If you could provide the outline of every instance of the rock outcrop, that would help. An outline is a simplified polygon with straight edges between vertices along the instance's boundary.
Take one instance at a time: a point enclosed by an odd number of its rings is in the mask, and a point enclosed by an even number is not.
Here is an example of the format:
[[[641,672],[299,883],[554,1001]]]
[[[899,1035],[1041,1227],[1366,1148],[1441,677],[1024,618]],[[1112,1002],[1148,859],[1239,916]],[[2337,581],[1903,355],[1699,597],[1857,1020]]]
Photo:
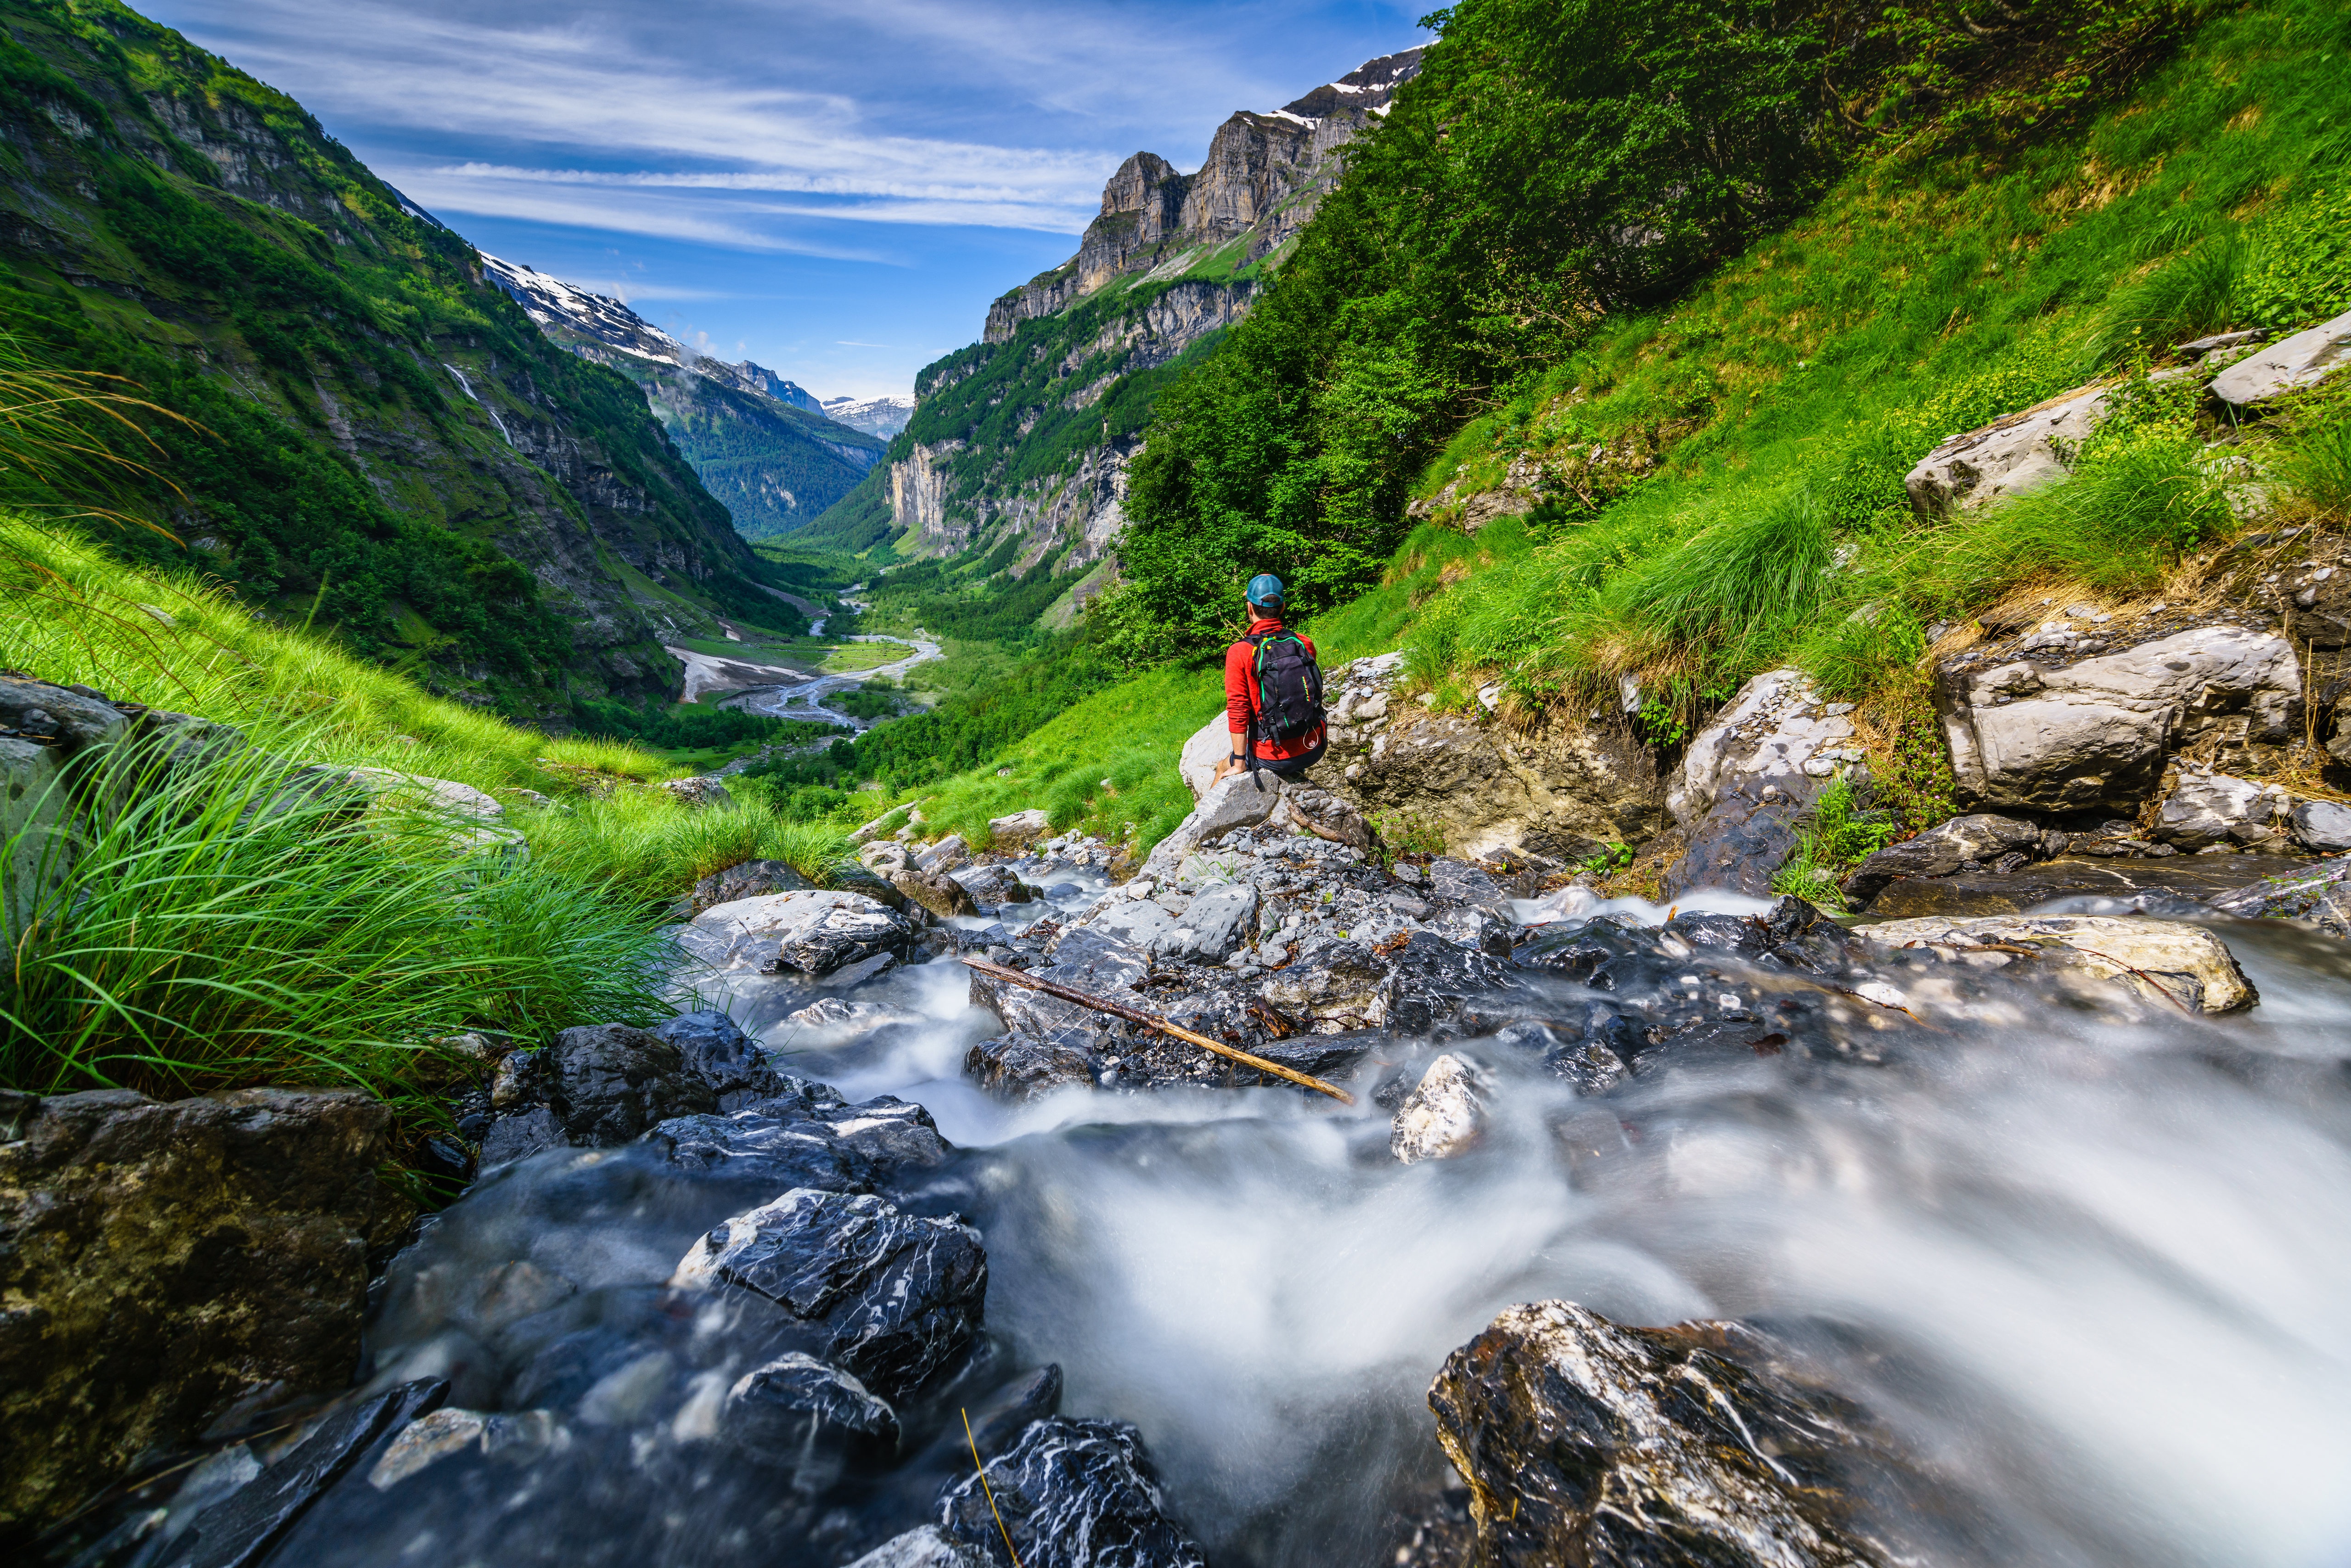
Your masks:
[[[1478,1563],[1491,1568],[1547,1568],[1559,1563],[1706,1563],[1729,1568],[1818,1568],[1927,1560],[1908,1535],[1951,1511],[1937,1488],[1861,1408],[1773,1340],[1739,1322],[1689,1322],[1668,1328],[1626,1328],[1572,1302],[1553,1301],[1510,1309],[1447,1360],[1428,1395],[1447,1458],[1472,1487]]]
[[[910,951],[915,927],[904,916],[872,896],[847,891],[807,890],[761,895],[716,905],[704,911],[680,931],[678,940],[691,956],[716,970],[792,971],[820,977],[863,959],[885,954],[903,959]]]
[[[1802,672],[1782,668],[1756,676],[1688,743],[1678,776],[1667,790],[1666,803],[1686,837],[1686,852],[1663,877],[1667,896],[1695,886],[1720,886],[1761,895],[1795,843],[1803,814],[1840,775],[1865,779],[1865,753],[1855,743],[1851,704],[1826,704]]]
[[[2225,402],[2241,407],[2261,403],[2317,383],[2351,361],[2351,312],[2251,352],[2217,376],[2210,385],[2212,394]]]
[[[370,1249],[394,1237],[412,1211],[377,1181],[377,1167],[391,1158],[392,1113],[373,1097],[349,1091],[256,1089],[160,1103],[129,1091],[96,1091],[46,1098],[0,1093],[0,1531],[14,1532],[48,1521],[102,1488],[137,1459],[186,1449],[212,1420],[239,1400],[259,1408],[340,1389],[357,1361]]]

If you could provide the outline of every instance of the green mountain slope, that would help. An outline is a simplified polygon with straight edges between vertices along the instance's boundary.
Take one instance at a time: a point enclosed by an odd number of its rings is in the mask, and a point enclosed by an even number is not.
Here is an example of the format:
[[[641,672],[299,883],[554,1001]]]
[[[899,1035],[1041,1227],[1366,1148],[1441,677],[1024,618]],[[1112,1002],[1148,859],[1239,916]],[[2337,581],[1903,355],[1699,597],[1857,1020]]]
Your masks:
[[[674,691],[661,637],[710,622],[714,604],[747,617],[774,603],[754,586],[761,568],[624,378],[549,344],[512,300],[481,280],[471,248],[379,182],[294,101],[110,0],[0,0],[0,322],[26,351],[77,369],[127,376],[201,429],[154,420],[152,465],[182,486],[141,498],[178,538],[126,539],[126,550],[214,574],[253,601],[328,629],[365,656],[411,664],[439,688],[552,718],[576,697]]]

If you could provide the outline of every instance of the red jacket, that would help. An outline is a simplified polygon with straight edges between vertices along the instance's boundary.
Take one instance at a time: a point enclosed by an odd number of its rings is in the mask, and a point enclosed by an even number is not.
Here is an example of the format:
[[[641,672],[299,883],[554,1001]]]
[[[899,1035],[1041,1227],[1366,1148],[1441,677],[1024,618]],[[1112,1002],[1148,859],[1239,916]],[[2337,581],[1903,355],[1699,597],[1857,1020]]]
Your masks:
[[[1230,755],[1247,756],[1246,745],[1257,703],[1254,672],[1255,649],[1246,641],[1231,643],[1227,652],[1225,682]],[[1282,761],[1304,757],[1324,741],[1323,727],[1318,726],[1313,731],[1290,743],[1259,739],[1255,755],[1261,760]],[[1253,620],[1246,634],[1251,638],[1285,630],[1279,618]],[[1300,638],[1311,656],[1320,659],[1311,641],[1301,633]]]

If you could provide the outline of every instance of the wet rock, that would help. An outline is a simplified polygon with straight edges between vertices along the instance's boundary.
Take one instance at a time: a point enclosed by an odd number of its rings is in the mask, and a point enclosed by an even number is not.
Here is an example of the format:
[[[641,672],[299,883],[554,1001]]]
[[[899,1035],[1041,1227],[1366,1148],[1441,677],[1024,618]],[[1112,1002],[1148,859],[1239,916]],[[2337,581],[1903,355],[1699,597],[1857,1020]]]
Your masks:
[[[1260,990],[1266,999],[1293,1019],[1330,1025],[1332,1030],[1374,1027],[1386,1021],[1384,988],[1391,969],[1366,943],[1339,942],[1274,973],[1264,980]]]
[[[963,885],[985,912],[992,912],[1005,904],[1032,902],[1038,895],[1038,890],[1021,882],[1008,866],[998,862],[960,869],[952,878]]]
[[[2206,901],[2215,911],[2241,919],[2275,918],[2305,922],[2329,935],[2351,940],[2351,859],[2277,875],[2212,896]]]
[[[1412,933],[1402,945],[1384,956],[1388,970],[1374,997],[1375,1023],[1409,1035],[1427,1035],[1454,1019],[1467,1000],[1490,997],[1513,988],[1508,967],[1491,955],[1426,932]]]
[[[892,883],[859,866],[847,866],[835,869],[831,877],[835,891],[861,895],[908,916],[914,926],[925,924],[921,906],[912,901]]]
[[[390,1111],[371,1095],[347,1091],[256,1089],[161,1103],[127,1091],[99,1091],[45,1098],[0,1092],[0,1532],[29,1531],[97,1491],[141,1455],[184,1449],[234,1400],[273,1385],[289,1397],[345,1386],[359,1352],[369,1249],[395,1238],[413,1212],[377,1180],[377,1169],[392,1159]]]
[[[1343,1075],[1361,1059],[1386,1040],[1383,1031],[1364,1030],[1337,1035],[1301,1034],[1281,1039],[1269,1039],[1249,1046],[1251,1053],[1308,1076],[1328,1080]]]
[[[352,1400],[319,1422],[300,1443],[234,1494],[204,1511],[165,1560],[171,1568],[245,1568],[260,1563],[321,1495],[360,1465],[387,1436],[438,1408],[448,1392],[445,1382],[419,1381],[404,1384],[371,1397]]]
[[[987,1287],[987,1261],[976,1230],[949,1221],[908,1216],[878,1197],[799,1189],[726,1222],[704,1237],[681,1262],[671,1283],[684,1289],[735,1286],[778,1302],[799,1320],[823,1327],[822,1359],[849,1371],[883,1398],[895,1400],[965,1354],[977,1332]]]
[[[1917,1560],[1862,1502],[1866,1498],[1901,1502],[1926,1490],[1853,1402],[1792,1375],[1762,1337],[1737,1323],[1688,1323],[1664,1329],[1625,1329],[1574,1303],[1554,1301],[1511,1308],[1447,1360],[1429,1392],[1442,1447],[1472,1488],[1479,1563],[1491,1568],[1549,1568],[1555,1563],[1706,1564],[1710,1568],[1809,1568]]]
[[[1095,1055],[1077,1046],[1015,1031],[975,1042],[966,1055],[963,1072],[988,1092],[1016,1102],[1033,1100],[1065,1088],[1092,1085],[1099,1069]]]
[[[1907,878],[1944,877],[1956,873],[1972,862],[1988,865],[2012,852],[2037,858],[2043,843],[2043,831],[2035,822],[1987,813],[1956,817],[1900,843],[1890,845],[1865,857],[1843,885],[1846,896],[1856,906],[1865,905],[1891,882]]]
[[[1802,816],[1838,774],[1863,763],[1851,722],[1843,713],[1832,714],[1808,678],[1792,668],[1758,674],[1690,741],[1678,777],[1667,791],[1667,805],[1688,839],[1686,852],[1661,878],[1667,897],[1703,885],[1762,895],[1795,843]]]
[[[1198,1548],[1167,1515],[1155,1469],[1136,1428],[1123,1423],[1058,1416],[1031,1424],[1010,1450],[987,1466],[985,1488],[978,1475],[967,1476],[942,1496],[942,1533],[996,1568],[1012,1568],[1003,1540],[1007,1533],[1023,1568],[1206,1568]]]
[[[2267,846],[2282,836],[2276,820],[2291,804],[2292,795],[2281,788],[2226,775],[2193,772],[2184,775],[2162,803],[2152,838],[2187,851],[2223,842],[2249,848]]]
[[[920,871],[910,866],[888,873],[887,880],[903,896],[939,918],[978,915],[983,911],[969,888],[950,875]]]
[[[2301,672],[2292,646],[2276,634],[2229,627],[2203,627],[2109,654],[2052,667],[2019,661],[1986,664],[1964,657],[1947,662],[1938,671],[1936,696],[1961,797],[1991,807],[2065,811],[2098,808],[2130,810],[2153,791],[2166,755],[2201,741],[2233,748],[2283,741],[2300,694]]]
[[[815,885],[785,862],[761,859],[745,862],[700,879],[687,902],[686,915],[690,918],[717,905],[779,893],[810,890]]]
[[[770,894],[718,904],[702,913],[678,933],[679,944],[694,956],[714,968],[768,972],[791,968],[817,977],[883,951],[904,959],[912,952],[914,927],[899,914],[872,898],[854,892],[815,890]]]
[[[2311,800],[2298,802],[2287,815],[2292,836],[2304,847],[2316,852],[2330,854],[2351,850],[2351,808],[2334,801]]]
[[[717,1111],[719,1097],[701,1074],[687,1071],[683,1050],[656,1034],[623,1025],[609,1024],[567,1029],[539,1056],[538,1069],[548,1089],[549,1107],[571,1144],[607,1147],[630,1141],[657,1123],[676,1115]]]
[[[989,842],[998,850],[1008,852],[1024,848],[1046,837],[1052,831],[1049,812],[1040,809],[1031,809],[989,820]]]
[[[2075,915],[2023,915],[2016,916],[1928,917],[1857,925],[1854,934],[1884,945],[1974,948],[1991,943],[2028,948],[2078,967],[2096,978],[2121,981],[2153,1001],[2171,1002],[2194,1012],[2224,1013],[2252,1006],[2259,998],[2223,941],[2197,926],[2134,916]]]
[[[1453,1157],[1472,1148],[1482,1132],[1488,1082],[1476,1062],[1449,1053],[1437,1057],[1396,1111],[1391,1126],[1390,1153],[1403,1164]]]
[[[1507,916],[1499,916],[1483,906],[1470,906],[1423,915],[1426,930],[1459,946],[1501,958],[1509,958],[1513,951],[1515,925]]]
[[[646,1142],[676,1168],[781,1192],[801,1187],[846,1192],[870,1191],[876,1176],[872,1163],[840,1139],[830,1126],[810,1118],[790,1120],[753,1112],[738,1112],[727,1116],[696,1115],[668,1119],[647,1134]]]
[[[899,1536],[854,1561],[849,1568],[987,1568],[987,1559],[949,1539],[937,1526],[926,1525]]]
[[[705,1080],[716,1099],[716,1110],[726,1113],[756,1103],[766,1106],[781,1096],[803,1101],[815,1094],[839,1100],[831,1089],[778,1069],[768,1052],[722,1011],[698,1010],[678,1015],[654,1027],[650,1032],[679,1048],[686,1071]]]
[[[975,970],[970,982],[970,1001],[993,1012],[1009,1031],[1021,1033],[1037,1040],[1092,1053],[1117,1031],[1119,1019]],[[1090,927],[1063,932],[1054,946],[1055,963],[1036,972],[1039,978],[1133,1007],[1140,1003],[1132,988],[1149,971],[1144,954]]]
[[[1431,896],[1443,901],[1485,910],[1506,920],[1510,917],[1510,894],[1488,872],[1457,859],[1442,856],[1430,861],[1425,873]]]
[[[2351,360],[2351,312],[2315,327],[2259,349],[2222,371],[2210,383],[2212,395],[2239,407],[2268,402],[2294,390],[2316,384]]]
[[[1022,1377],[990,1398],[973,1416],[973,1436],[983,1460],[992,1458],[1010,1448],[1029,1425],[1057,1414],[1065,1383],[1060,1364],[1050,1363]]]
[[[830,1132],[848,1147],[885,1171],[905,1166],[931,1167],[942,1164],[952,1151],[924,1106],[887,1094],[822,1114]]]
[[[2074,450],[2105,418],[2106,392],[2096,388],[2076,389],[1940,444],[1907,474],[1904,486],[1918,516],[1928,520],[2028,494],[2065,478],[2070,471],[2064,455]]]
[[[718,1421],[719,1437],[731,1448],[773,1465],[803,1472],[794,1479],[806,1490],[820,1483],[805,1473],[813,1468],[836,1472],[849,1462],[884,1460],[895,1452],[901,1430],[895,1412],[851,1375],[801,1353],[789,1353],[743,1375],[728,1390]]]

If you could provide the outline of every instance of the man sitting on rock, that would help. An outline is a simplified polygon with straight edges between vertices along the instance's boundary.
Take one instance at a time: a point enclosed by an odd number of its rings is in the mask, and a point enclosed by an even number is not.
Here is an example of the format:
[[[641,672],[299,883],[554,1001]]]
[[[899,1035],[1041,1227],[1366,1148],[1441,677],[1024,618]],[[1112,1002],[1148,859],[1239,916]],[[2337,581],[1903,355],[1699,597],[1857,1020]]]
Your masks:
[[[1285,591],[1279,578],[1270,573],[1252,577],[1245,590],[1251,618],[1245,638],[1228,646],[1226,658],[1227,712],[1231,741],[1228,758],[1217,767],[1212,784],[1244,768],[1286,778],[1300,778],[1323,756],[1326,743],[1322,680],[1312,641],[1286,628],[1281,619]]]

